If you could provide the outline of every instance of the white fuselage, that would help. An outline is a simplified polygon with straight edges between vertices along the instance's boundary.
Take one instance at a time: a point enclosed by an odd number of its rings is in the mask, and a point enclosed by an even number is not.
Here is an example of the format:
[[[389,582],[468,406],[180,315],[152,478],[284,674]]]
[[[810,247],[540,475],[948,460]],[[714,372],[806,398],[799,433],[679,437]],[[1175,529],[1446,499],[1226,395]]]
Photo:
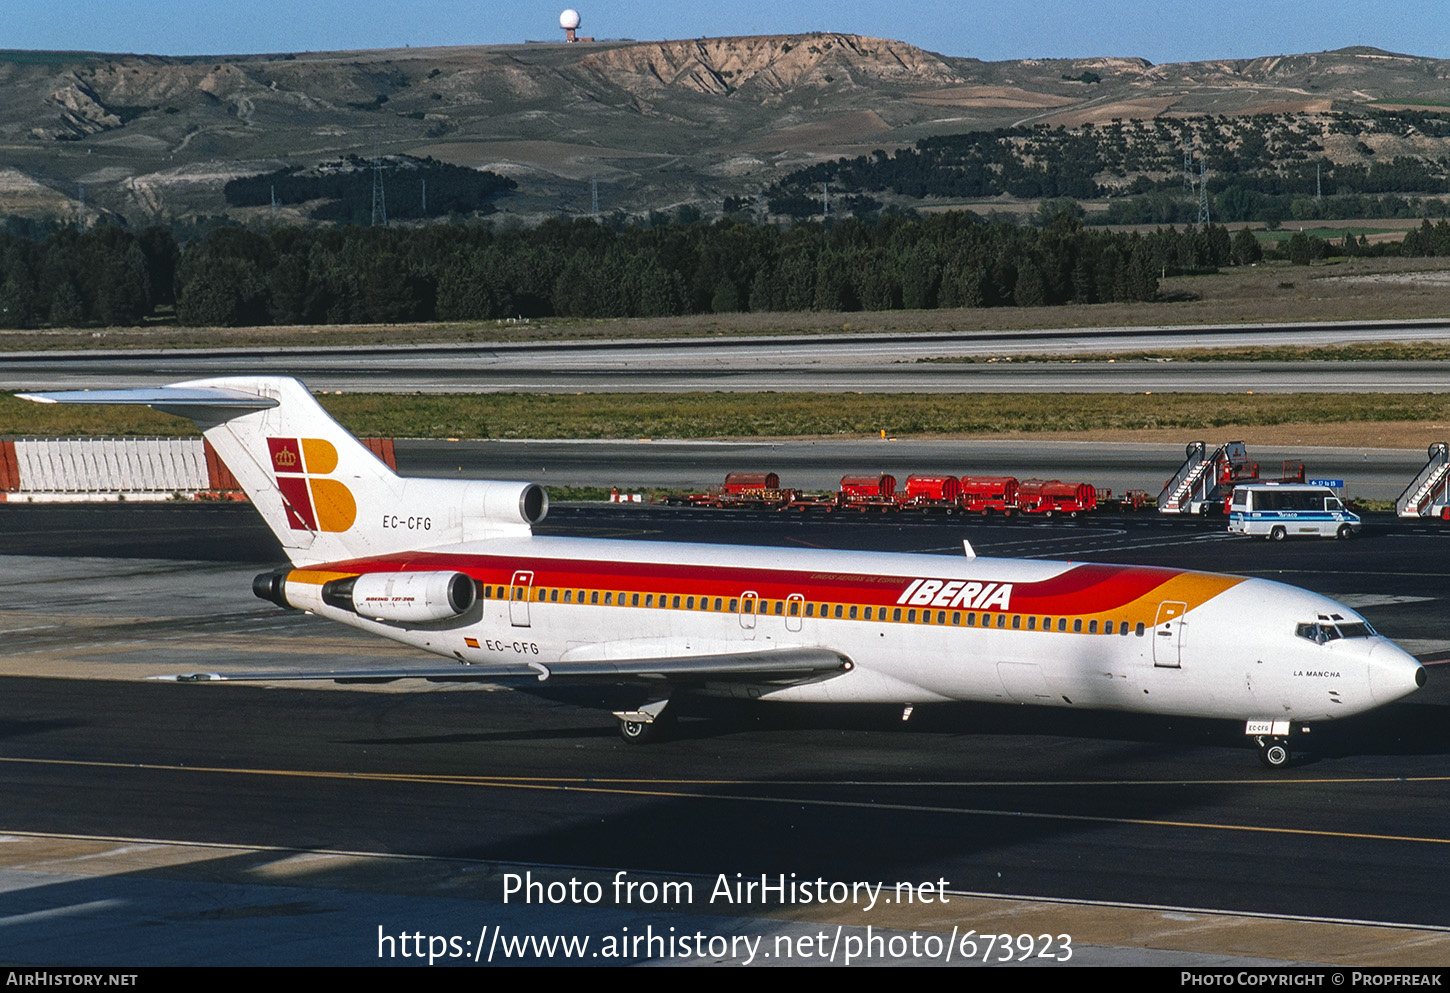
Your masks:
[[[562,676],[571,662],[712,654],[798,647],[826,647],[850,656],[851,671],[794,685],[707,683],[699,691],[785,701],[917,704],[946,701],[1004,702],[1249,720],[1319,721],[1364,712],[1415,690],[1419,662],[1379,635],[1317,642],[1295,633],[1300,626],[1330,616],[1362,624],[1359,615],[1326,597],[1269,581],[1171,570],[998,559],[536,537],[500,539],[294,572],[287,585],[289,601],[322,615],[460,662],[536,663]],[[324,603],[314,593],[325,578],[356,573],[449,568],[472,575],[485,595],[460,617],[419,626],[381,622]]]

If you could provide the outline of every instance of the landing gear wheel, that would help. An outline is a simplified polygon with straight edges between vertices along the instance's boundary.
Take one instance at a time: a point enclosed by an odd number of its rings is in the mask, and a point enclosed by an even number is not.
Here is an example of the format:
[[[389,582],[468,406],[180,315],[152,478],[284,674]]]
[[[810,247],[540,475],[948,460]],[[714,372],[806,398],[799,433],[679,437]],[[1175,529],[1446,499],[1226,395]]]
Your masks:
[[[633,744],[645,744],[658,739],[659,733],[654,724],[641,721],[620,719],[618,723],[619,733],[624,740]]]
[[[1259,760],[1269,769],[1280,769],[1286,767],[1292,758],[1288,743],[1280,739],[1260,739],[1259,744]]]
[[[1269,535],[1269,540],[1275,542],[1280,542],[1285,540],[1287,533],[1285,528],[1281,526],[1275,526],[1271,531]]]
[[[656,716],[652,722],[625,717],[618,717],[618,729],[622,739],[629,743],[642,745],[660,741],[668,738],[675,724],[674,715],[672,711],[664,711]]]

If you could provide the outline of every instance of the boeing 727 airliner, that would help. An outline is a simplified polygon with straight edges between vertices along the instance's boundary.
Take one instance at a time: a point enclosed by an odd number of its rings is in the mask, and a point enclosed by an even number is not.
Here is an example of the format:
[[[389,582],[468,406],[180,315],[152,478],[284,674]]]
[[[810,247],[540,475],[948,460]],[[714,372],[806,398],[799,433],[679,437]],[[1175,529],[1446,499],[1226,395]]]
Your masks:
[[[31,394],[39,402],[142,404],[194,420],[287,550],[292,566],[256,577],[254,593],[281,606],[302,609],[447,658],[444,665],[178,676],[188,680],[287,679],[577,682],[594,681],[629,689],[631,703],[615,713],[625,739],[652,738],[668,724],[672,695],[696,693],[775,701],[917,704],[946,701],[982,701],[1240,720],[1270,767],[1290,761],[1291,737],[1307,724],[1357,714],[1397,700],[1425,683],[1425,669],[1350,609],[1319,594],[1265,580],[1161,568],[977,558],[966,542],[963,557],[604,540],[532,535],[549,508],[546,492],[532,483],[399,478],[326,414],[296,379],[261,377],[200,380],[154,389]]]

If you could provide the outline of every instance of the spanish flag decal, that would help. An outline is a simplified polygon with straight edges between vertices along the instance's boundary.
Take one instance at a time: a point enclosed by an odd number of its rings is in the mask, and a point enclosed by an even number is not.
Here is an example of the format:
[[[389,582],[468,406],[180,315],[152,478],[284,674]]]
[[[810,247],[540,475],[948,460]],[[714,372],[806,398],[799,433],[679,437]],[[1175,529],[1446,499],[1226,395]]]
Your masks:
[[[357,510],[355,498],[344,483],[327,477],[337,469],[338,457],[335,445],[323,439],[301,438],[267,438],[268,449],[278,488],[282,495],[289,525],[294,530],[340,532],[348,530],[356,520]]]

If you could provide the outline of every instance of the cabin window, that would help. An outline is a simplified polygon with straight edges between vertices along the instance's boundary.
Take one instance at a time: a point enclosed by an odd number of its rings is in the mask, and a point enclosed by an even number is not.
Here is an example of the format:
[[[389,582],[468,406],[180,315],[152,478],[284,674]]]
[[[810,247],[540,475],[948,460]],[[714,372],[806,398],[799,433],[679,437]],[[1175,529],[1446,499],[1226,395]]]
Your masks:
[[[1089,633],[1094,634],[1098,633],[1098,621],[1095,619],[1089,622]]]
[[[1137,622],[1135,630],[1135,635],[1140,637],[1144,635],[1145,631],[1145,627],[1143,622]]]
[[[605,605],[612,605],[613,601],[613,595],[612,591],[605,593],[604,597],[604,601]]]
[[[646,594],[645,601],[645,607],[653,607],[654,603],[654,594]]]
[[[688,596],[686,602],[686,609],[694,609],[695,603],[695,598],[692,596]]]
[[[900,622],[902,613],[901,608],[898,607],[893,609],[892,620],[893,622]]]
[[[733,613],[738,611],[739,607],[739,603],[738,598],[732,598],[729,602],[729,611]]]
[[[638,607],[640,603],[640,597],[638,593],[634,593],[631,597],[631,606]]]
[[[1067,618],[1059,618],[1057,622],[1057,632],[1065,632],[1067,629]]]
[[[1111,619],[1105,622],[1104,629],[1104,634],[1114,634],[1114,623]]]
[[[1020,629],[1021,627],[1022,615],[1013,615],[1011,625],[1013,629]]]
[[[937,616],[937,624],[946,624],[946,611],[938,611]]]
[[[805,610],[805,616],[810,617],[814,617],[815,604],[811,603],[807,603]]]
[[[555,603],[559,602],[559,591],[556,587],[550,590],[550,601]]]
[[[800,616],[800,601],[792,600],[789,607],[789,615],[793,617]],[[853,617],[854,615],[854,609],[853,611]]]
[[[952,613],[952,624],[955,626],[960,626],[962,617],[961,612],[957,611]]]
[[[675,595],[672,599],[671,605],[672,609],[680,609],[681,599],[680,595]]]
[[[873,619],[873,608],[869,606],[864,608],[864,619],[869,621]]]
[[[916,619],[916,609],[910,609],[907,615],[907,619],[908,623],[915,623]]]
[[[599,602],[599,591],[590,591],[590,603],[593,605],[597,605]]]
[[[1006,615],[1002,614],[998,614],[996,617],[996,628],[1004,628],[1006,621]]]
[[[1073,620],[1073,629],[1074,633],[1081,633],[1083,628],[1083,622],[1081,618],[1078,618]]]
[[[932,613],[930,609],[922,610],[922,623],[927,624],[932,623]]]
[[[849,619],[857,619],[858,611],[858,606],[852,605],[849,610]]]
[[[966,616],[966,625],[973,628],[976,624],[976,614],[968,612]]]
[[[1130,632],[1130,626],[1129,622],[1125,621],[1120,623],[1120,636],[1127,636]]]
[[[842,618],[843,614],[843,604],[836,604],[834,607],[834,617],[838,619]]]
[[[1030,631],[1036,629],[1037,618],[1034,616],[1029,616],[1027,619],[1027,629]]]
[[[774,602],[774,614],[778,616],[783,614],[784,610],[784,602],[778,600]]]
[[[723,602],[722,599],[717,597],[714,602],[714,611],[721,611]]]

